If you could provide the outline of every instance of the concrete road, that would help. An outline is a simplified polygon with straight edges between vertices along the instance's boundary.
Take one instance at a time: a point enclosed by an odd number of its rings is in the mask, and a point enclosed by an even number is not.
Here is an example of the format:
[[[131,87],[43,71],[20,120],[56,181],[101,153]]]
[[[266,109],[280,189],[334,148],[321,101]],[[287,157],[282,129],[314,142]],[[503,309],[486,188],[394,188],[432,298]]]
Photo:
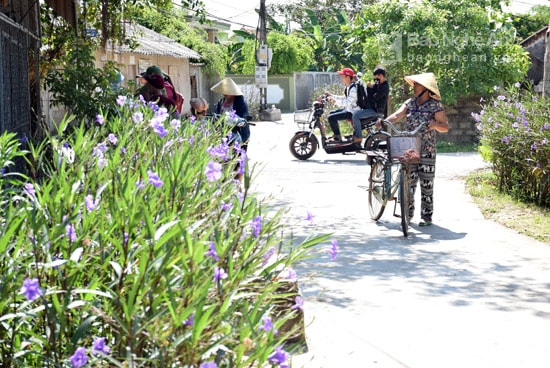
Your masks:
[[[462,177],[470,171],[488,165],[476,154],[438,154],[436,175],[434,224],[427,228],[417,227],[418,213],[407,238],[403,237],[398,219],[392,216],[393,206],[386,210],[380,222],[373,222],[369,217],[367,194],[369,168],[362,155],[328,155],[322,150],[306,161],[296,160],[289,152],[288,143],[296,128],[291,114],[283,114],[283,120],[275,122],[260,122],[253,128],[249,154],[256,171],[253,189],[275,209],[288,208],[285,218],[289,233],[299,240],[311,234],[332,233],[339,245],[337,260],[332,261],[326,251],[330,244],[319,245],[313,257],[300,264],[297,270],[304,303],[308,353],[292,356],[292,367],[323,368],[443,368],[550,368],[550,247],[485,219],[465,191]],[[308,211],[314,216],[311,223],[305,220]]]

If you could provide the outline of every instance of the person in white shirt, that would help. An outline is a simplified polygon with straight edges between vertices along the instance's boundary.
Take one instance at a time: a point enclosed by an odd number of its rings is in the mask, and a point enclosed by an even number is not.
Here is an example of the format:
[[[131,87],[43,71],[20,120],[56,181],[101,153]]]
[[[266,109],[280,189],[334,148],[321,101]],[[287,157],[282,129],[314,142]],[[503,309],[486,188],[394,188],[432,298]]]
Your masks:
[[[341,75],[341,79],[345,86],[344,95],[334,95],[327,93],[329,100],[334,102],[340,109],[333,110],[329,113],[328,120],[334,135],[330,139],[337,142],[342,140],[340,129],[338,124],[339,120],[351,120],[352,118],[353,112],[360,110],[359,106],[357,104],[357,92],[354,80],[355,72],[350,68],[344,68],[337,73]]]

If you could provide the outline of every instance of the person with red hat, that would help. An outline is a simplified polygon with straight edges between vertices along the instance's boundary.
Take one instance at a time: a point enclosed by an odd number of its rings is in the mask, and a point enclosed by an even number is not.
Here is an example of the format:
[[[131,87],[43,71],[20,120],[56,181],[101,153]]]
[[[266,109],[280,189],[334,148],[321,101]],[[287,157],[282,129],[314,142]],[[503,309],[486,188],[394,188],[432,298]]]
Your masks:
[[[330,111],[328,118],[329,123],[334,134],[331,140],[337,142],[342,140],[340,129],[338,123],[341,120],[347,120],[351,119],[354,112],[360,110],[360,108],[357,104],[357,93],[356,86],[354,82],[355,72],[350,68],[344,68],[338,72],[345,87],[344,95],[333,95],[327,92],[330,101],[332,101],[340,108],[336,110]]]

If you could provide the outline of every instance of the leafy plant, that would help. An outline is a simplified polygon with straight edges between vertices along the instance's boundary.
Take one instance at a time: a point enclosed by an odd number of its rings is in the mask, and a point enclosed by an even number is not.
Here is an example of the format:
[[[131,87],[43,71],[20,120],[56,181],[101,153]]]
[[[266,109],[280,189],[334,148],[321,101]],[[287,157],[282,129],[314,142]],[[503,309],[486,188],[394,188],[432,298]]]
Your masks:
[[[379,63],[386,64],[390,78],[401,82],[404,75],[432,72],[438,76],[438,83],[444,102],[452,104],[460,97],[481,95],[488,96],[492,91],[492,87],[506,81],[516,81],[522,78],[528,70],[529,60],[525,50],[515,41],[515,30],[507,16],[500,11],[500,5],[492,1],[455,1],[447,0],[435,2],[416,2],[411,4],[398,1],[378,3],[366,7],[353,25],[353,32],[356,42],[363,45],[363,61],[370,69]],[[403,94],[408,95],[408,91],[399,88],[392,90],[397,100],[403,100]]]
[[[547,117],[550,111],[550,99],[540,97],[530,90],[524,91],[519,90],[521,84],[517,83],[505,89],[495,86],[495,92],[500,94],[485,102],[480,113],[473,115],[478,124],[481,135],[482,146],[480,149],[485,158],[492,163],[494,171],[498,178],[498,189],[503,192],[525,201],[529,201],[550,209],[550,127]]]
[[[228,146],[222,122],[172,119],[164,110],[119,95],[116,112],[99,112],[93,126],[75,125],[68,120],[60,122],[58,132],[37,145],[31,142],[28,157],[37,181],[22,177],[1,175],[0,252],[0,363],[3,367],[80,366],[153,367],[194,366],[242,367],[283,364],[294,345],[286,343],[300,326],[281,327],[301,312],[300,296],[287,285],[296,281],[291,266],[310,254],[314,246],[327,241],[328,235],[314,236],[297,245],[282,235],[285,231],[280,212],[267,211],[248,191],[252,173],[246,162],[246,154]],[[15,149],[20,143],[4,136],[0,141],[0,152],[4,168],[20,153]],[[244,174],[244,181],[233,180],[237,171]]]

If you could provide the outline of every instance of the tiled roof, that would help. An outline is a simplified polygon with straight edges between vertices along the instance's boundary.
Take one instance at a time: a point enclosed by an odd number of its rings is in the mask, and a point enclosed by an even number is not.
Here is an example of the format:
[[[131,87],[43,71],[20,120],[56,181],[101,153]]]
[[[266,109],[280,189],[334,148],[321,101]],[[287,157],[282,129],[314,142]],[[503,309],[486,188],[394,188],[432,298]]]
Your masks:
[[[119,45],[115,46],[115,51],[119,52],[140,54],[145,55],[152,55],[171,56],[184,59],[200,59],[201,55],[194,51],[165,36],[160,34],[140,25],[132,23],[125,24],[126,34],[129,38],[134,38],[139,47],[132,49],[126,45]]]

